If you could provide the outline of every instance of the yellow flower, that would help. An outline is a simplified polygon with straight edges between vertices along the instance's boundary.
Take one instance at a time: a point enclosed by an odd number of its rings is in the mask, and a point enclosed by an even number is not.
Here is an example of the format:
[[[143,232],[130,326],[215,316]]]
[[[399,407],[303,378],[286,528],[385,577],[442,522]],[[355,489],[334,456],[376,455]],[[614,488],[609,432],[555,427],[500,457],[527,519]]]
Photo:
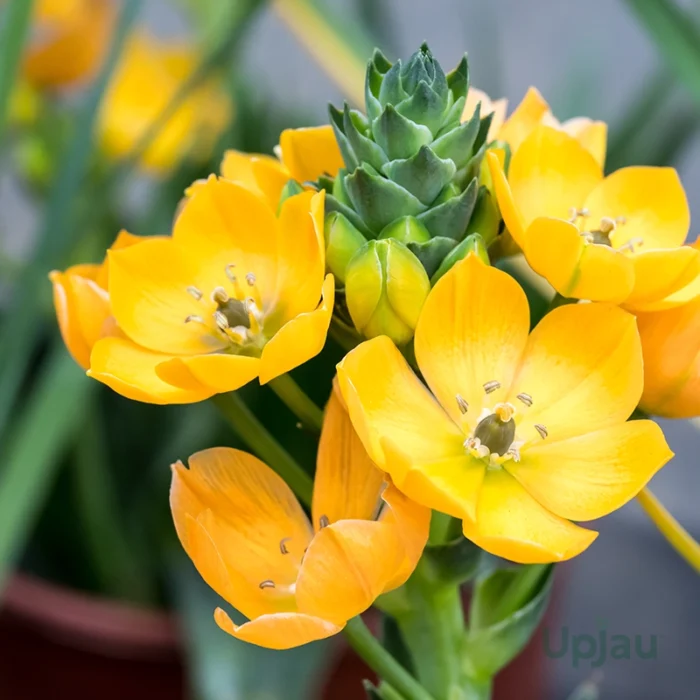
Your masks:
[[[35,86],[45,88],[63,87],[69,84],[91,79],[99,68],[106,54],[115,17],[115,4],[110,0],[39,0],[35,3],[32,29],[22,67],[23,77]]]
[[[512,158],[507,180],[500,160],[493,154],[487,154],[500,209],[510,234],[523,251],[531,267],[565,297],[623,303],[630,309],[643,310],[681,289],[695,277],[700,269],[700,251],[683,245],[689,228],[689,209],[684,190],[674,168],[626,167],[604,178],[600,166],[574,138],[550,127],[540,126],[528,136]]]
[[[338,147],[332,127],[326,126],[291,129],[282,132],[279,145],[276,149],[278,158],[266,155],[245,153],[234,150],[227,151],[222,162],[221,171],[222,176],[228,179],[240,182],[249,188],[262,194],[267,198],[272,208],[277,209],[282,189],[291,178],[299,182],[314,181],[324,174],[334,177],[343,165],[342,156]]]
[[[510,117],[506,120],[507,100],[503,98],[493,102],[484,92],[470,87],[463,114],[463,120],[471,116],[480,101],[482,117],[494,113],[489,133],[488,140],[500,140],[508,143],[512,153],[516,152],[524,140],[540,125],[546,125],[566,133],[575,138],[595,159],[602,167],[605,161],[607,141],[607,126],[604,122],[592,120],[586,117],[577,117],[561,123],[553,114],[548,104],[536,88],[530,87],[524,98]]]
[[[529,336],[529,313],[525,293],[513,278],[469,255],[436,283],[423,308],[415,334],[415,357],[429,389],[417,378],[395,346],[384,336],[358,345],[338,366],[339,383],[354,426],[375,463],[390,474],[396,486],[412,500],[463,520],[464,534],[489,552],[517,562],[531,563],[567,560],[585,550],[598,534],[569,521],[589,521],[608,514],[630,500],[672,455],[658,426],[650,421],[625,422],[641,397],[643,373],[640,342],[633,315],[607,303],[560,306],[544,318]]]
[[[90,355],[93,347],[100,338],[119,334],[110,308],[108,290],[108,263],[107,258],[100,264],[82,264],[73,266],[64,271],[52,271],[49,276],[53,286],[54,304],[61,333],[66,346],[77,363],[87,370],[90,365]],[[114,251],[128,247],[146,239],[121,231],[110,250]]]
[[[212,176],[189,197],[175,223],[172,237],[155,238],[109,254],[109,295],[112,312],[124,337],[101,338],[92,349],[89,374],[128,398],[155,403],[185,403],[199,401],[218,393],[235,390],[257,377],[263,384],[318,355],[325,342],[334,300],[333,275],[324,278],[323,193],[306,192],[286,199],[277,218],[263,198],[236,183]]]
[[[104,98],[100,113],[99,135],[102,148],[111,158],[120,158],[129,154],[165,110],[178,91],[196,69],[198,62],[198,53],[189,45],[162,42],[145,33],[140,33],[129,40]],[[184,156],[188,154],[208,157],[215,140],[228,123],[231,111],[230,101],[217,83],[211,81],[191,93],[180,105],[160,130],[144,154],[142,160],[143,166],[157,173],[169,170]]]
[[[700,416],[700,276],[683,291],[690,298],[685,303],[658,311],[637,314],[644,359],[644,390],[640,405],[643,410],[652,414],[672,418],[687,418]]]
[[[214,612],[217,625],[236,638],[268,648],[285,649],[337,634],[349,619],[370,607],[378,595],[402,585],[414,569],[427,539],[431,511],[408,500],[371,463],[352,427],[342,403],[334,392],[328,405],[321,438],[312,508],[313,527],[285,482],[254,456],[229,448],[210,449],[191,456],[188,470],[180,463],[174,465],[170,501],[175,525],[182,545],[207,583],[221,596],[250,620],[238,627],[220,607]]]

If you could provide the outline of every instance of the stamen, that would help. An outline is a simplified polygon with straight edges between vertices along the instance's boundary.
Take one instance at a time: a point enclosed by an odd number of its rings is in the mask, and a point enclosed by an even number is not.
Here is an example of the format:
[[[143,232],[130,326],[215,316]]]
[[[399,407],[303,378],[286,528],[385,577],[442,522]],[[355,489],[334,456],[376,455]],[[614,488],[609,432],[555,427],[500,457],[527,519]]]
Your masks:
[[[281,540],[279,545],[280,547],[280,553],[284,555],[289,553],[289,551],[286,546],[286,542],[292,539],[291,537],[286,537]]]
[[[319,525],[320,529],[322,529],[329,526],[330,522],[328,516],[324,515],[321,515],[319,519]]]
[[[224,304],[229,300],[229,296],[223,287],[219,286],[212,291],[211,298],[213,302],[219,305]]]
[[[604,235],[608,235],[615,231],[616,225],[616,221],[609,217],[602,217],[599,228],[599,232]]]
[[[227,277],[231,282],[235,282],[236,281],[236,277],[233,271],[236,266],[236,265],[232,263],[225,266],[225,273]]]
[[[456,394],[456,400],[457,404],[462,414],[466,414],[468,410],[469,406],[466,400],[459,394]]]
[[[190,315],[185,318],[184,322],[187,323],[194,322],[206,325],[204,320],[201,316],[197,315]]]
[[[515,447],[511,447],[507,452],[506,454],[511,456],[514,462],[520,462],[521,458],[520,452],[519,448]]]
[[[194,298],[198,301],[202,299],[203,295],[203,292],[201,291],[196,287],[192,285],[187,287],[187,292]]]
[[[569,210],[569,222],[575,224],[579,218],[584,218],[589,216],[590,214],[589,210],[586,208],[579,209],[575,207],[571,207]]]
[[[216,310],[213,315],[215,323],[220,330],[225,331],[229,329],[230,325],[227,318],[223,312]]]
[[[548,437],[548,433],[547,429],[544,425],[540,424],[535,424],[534,427],[539,434],[542,439],[546,439]]]
[[[483,388],[486,394],[490,394],[497,390],[501,387],[500,383],[496,380],[492,380],[484,384]]]
[[[525,393],[521,393],[516,396],[517,400],[518,399],[524,404],[530,408],[533,404],[533,400],[531,396],[529,394]]]
[[[635,246],[640,247],[644,244],[644,240],[640,237],[636,237],[631,239],[617,249],[620,251],[629,250],[630,252],[634,252]]]
[[[252,287],[255,285],[256,281],[256,277],[254,273],[250,272],[248,272],[245,277],[247,284]]]
[[[627,221],[625,216],[618,216],[617,218],[616,216],[615,222],[620,225],[622,225],[626,224]]]
[[[275,584],[274,581],[270,580],[264,580],[259,584],[259,588],[261,589],[270,588],[275,588]]]

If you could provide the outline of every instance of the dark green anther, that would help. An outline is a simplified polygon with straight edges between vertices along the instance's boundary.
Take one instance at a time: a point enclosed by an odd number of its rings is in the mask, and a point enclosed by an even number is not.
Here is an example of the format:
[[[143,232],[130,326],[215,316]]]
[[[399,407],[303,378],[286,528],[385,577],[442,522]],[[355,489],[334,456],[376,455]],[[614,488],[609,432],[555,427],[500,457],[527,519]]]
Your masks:
[[[488,416],[479,422],[474,432],[474,437],[479,439],[482,445],[487,446],[491,453],[496,454],[500,456],[505,455],[512,444],[515,436],[515,423],[512,418],[505,422],[495,413]]]

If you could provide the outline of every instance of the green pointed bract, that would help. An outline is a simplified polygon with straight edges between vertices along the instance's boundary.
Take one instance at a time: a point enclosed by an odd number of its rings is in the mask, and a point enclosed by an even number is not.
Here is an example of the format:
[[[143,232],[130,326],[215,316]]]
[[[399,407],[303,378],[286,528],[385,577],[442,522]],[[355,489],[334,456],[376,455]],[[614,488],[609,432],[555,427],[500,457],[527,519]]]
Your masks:
[[[394,160],[383,167],[382,171],[389,179],[403,187],[420,200],[424,205],[430,205],[451,181],[456,171],[455,163],[449,159],[441,159],[428,146],[423,146],[416,155],[409,159]]]
[[[428,276],[432,276],[453,249],[457,246],[457,242],[453,239],[439,236],[422,243],[418,242],[408,242],[407,246],[421,262]]]
[[[440,278],[452,268],[456,263],[464,258],[470,253],[474,253],[479,257],[481,261],[488,265],[490,264],[486,243],[480,234],[476,233],[470,235],[458,245],[452,248],[447,254],[438,268],[431,274],[431,284],[434,286]]]
[[[450,199],[436,207],[430,209],[417,217],[423,223],[433,236],[447,237],[459,241],[463,239],[466,234],[467,227],[475,206],[478,192],[478,181],[474,178],[468,188],[461,194]]]

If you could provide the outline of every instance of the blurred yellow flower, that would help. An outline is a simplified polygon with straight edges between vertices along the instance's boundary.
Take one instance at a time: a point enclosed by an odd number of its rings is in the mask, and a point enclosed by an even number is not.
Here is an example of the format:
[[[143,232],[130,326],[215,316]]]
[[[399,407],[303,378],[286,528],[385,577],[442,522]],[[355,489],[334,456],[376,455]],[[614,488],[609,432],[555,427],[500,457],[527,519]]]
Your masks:
[[[334,177],[344,164],[331,125],[326,126],[291,129],[282,132],[279,145],[276,150],[278,158],[260,154],[252,154],[231,150],[226,152],[221,167],[221,176],[241,183],[265,196],[274,210],[278,207],[281,191],[290,178],[299,182],[314,181],[324,174]]]
[[[604,178],[600,166],[585,148],[573,137],[547,126],[540,126],[531,133],[512,157],[507,179],[500,161],[495,154],[487,154],[500,210],[510,234],[523,251],[531,267],[548,281],[564,297],[621,303],[633,310],[644,310],[686,286],[700,271],[700,251],[684,244],[691,218],[685,193],[675,169],[654,167],[626,167]]]
[[[44,88],[62,87],[92,78],[99,68],[109,47],[109,38],[114,24],[116,7],[113,0],[36,0],[30,38],[27,46],[22,69],[24,78],[33,85]]]
[[[607,126],[604,122],[592,120],[586,117],[576,117],[562,123],[554,116],[548,104],[536,88],[530,87],[525,96],[510,117],[506,119],[508,101],[504,98],[492,101],[487,94],[475,88],[470,88],[463,113],[463,121],[471,116],[480,102],[482,116],[493,113],[488,139],[493,140],[497,139],[508,143],[512,154],[516,152],[526,137],[540,125],[546,125],[565,132],[581,143],[602,167],[605,161],[607,142]]]
[[[384,336],[365,342],[350,352],[338,366],[339,383],[354,426],[375,463],[390,474],[398,489],[419,503],[462,519],[465,535],[491,553],[521,563],[562,561],[581,553],[598,535],[569,521],[590,521],[612,512],[634,497],[672,454],[659,427],[651,421],[627,421],[642,393],[643,372],[640,341],[633,316],[610,304],[582,304],[560,307],[546,316],[528,337],[530,323],[526,294],[514,279],[471,255],[458,263],[435,285],[423,308],[415,334],[415,359],[430,390],[415,375],[397,348]]]
[[[100,114],[99,137],[103,149],[110,157],[121,158],[130,153],[166,109],[179,90],[196,69],[199,55],[191,45],[181,43],[163,42],[143,32],[131,37],[124,51],[103,101]],[[159,131],[141,158],[144,167],[157,173],[169,170],[187,154],[205,160],[209,155],[217,137],[229,122],[231,115],[231,104],[222,87],[212,80],[192,92],[179,106]]]
[[[251,455],[230,448],[214,448],[191,456],[188,469],[181,463],[174,464],[170,503],[180,541],[204,579],[217,593],[250,620],[238,627],[220,607],[214,612],[217,625],[236,638],[268,648],[287,649],[339,633],[348,620],[371,606],[376,597],[403,584],[414,569],[427,539],[431,511],[412,502],[383,479],[383,474],[373,465],[353,429],[340,399],[334,391],[326,411],[319,452],[312,508],[313,526],[287,486],[271,469]]]
[[[87,370],[90,365],[90,354],[95,343],[102,337],[118,334],[109,303],[108,284],[108,262],[107,258],[100,264],[82,264],[73,266],[64,271],[52,271],[49,276],[53,286],[54,304],[61,333],[66,346],[77,363]],[[146,239],[121,231],[110,250],[114,251],[131,246]]]
[[[264,199],[237,183],[213,176],[199,185],[185,203],[175,223],[172,237],[153,238],[130,248],[109,252],[109,286],[110,307],[123,336],[100,339],[93,347],[88,374],[129,398],[152,403],[185,403],[199,401],[218,393],[235,390],[257,377],[263,384],[303,363],[319,353],[325,342],[334,300],[333,275],[324,278],[323,212],[324,194],[307,192],[286,199],[277,218]]]

